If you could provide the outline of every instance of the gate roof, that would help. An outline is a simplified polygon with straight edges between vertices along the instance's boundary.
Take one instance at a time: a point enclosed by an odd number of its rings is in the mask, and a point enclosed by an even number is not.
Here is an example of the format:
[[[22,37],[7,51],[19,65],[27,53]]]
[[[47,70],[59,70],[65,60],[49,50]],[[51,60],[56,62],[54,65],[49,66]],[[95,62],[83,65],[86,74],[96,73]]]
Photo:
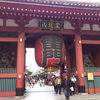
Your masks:
[[[77,1],[63,0],[0,0],[0,18],[8,17],[10,19],[15,19],[20,17],[21,16],[25,18],[26,19],[32,19],[34,18],[43,19],[62,20],[69,20],[67,21],[83,20],[87,22],[93,21],[91,22],[95,23],[99,23],[98,22],[100,19],[100,3],[94,2],[90,3],[92,2],[80,2],[76,0]]]

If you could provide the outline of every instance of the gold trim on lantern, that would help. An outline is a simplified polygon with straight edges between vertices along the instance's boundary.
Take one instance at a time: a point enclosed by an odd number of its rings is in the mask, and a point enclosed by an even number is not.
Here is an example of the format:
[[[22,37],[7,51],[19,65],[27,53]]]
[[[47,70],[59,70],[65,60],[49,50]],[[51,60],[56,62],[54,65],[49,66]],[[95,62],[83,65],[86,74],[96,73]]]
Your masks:
[[[55,67],[49,67],[45,68],[45,71],[48,72],[53,72],[57,70],[57,68]]]

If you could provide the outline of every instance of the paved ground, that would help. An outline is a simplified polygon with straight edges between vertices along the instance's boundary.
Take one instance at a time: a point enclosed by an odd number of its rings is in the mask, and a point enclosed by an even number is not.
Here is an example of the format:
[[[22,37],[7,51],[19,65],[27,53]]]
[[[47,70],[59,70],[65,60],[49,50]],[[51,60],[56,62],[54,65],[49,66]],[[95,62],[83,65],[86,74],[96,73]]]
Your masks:
[[[5,98],[4,96],[4,98],[0,98],[0,100],[65,100],[65,97],[63,91],[61,95],[57,94],[53,91],[53,86],[48,86],[40,87],[39,85],[35,85],[34,88],[29,88],[27,85],[27,88],[25,89],[27,89],[25,94],[23,99],[23,97],[9,97]],[[81,95],[83,94],[77,94],[73,96],[70,97],[70,100],[100,100],[100,93],[96,93],[98,94],[87,94]]]

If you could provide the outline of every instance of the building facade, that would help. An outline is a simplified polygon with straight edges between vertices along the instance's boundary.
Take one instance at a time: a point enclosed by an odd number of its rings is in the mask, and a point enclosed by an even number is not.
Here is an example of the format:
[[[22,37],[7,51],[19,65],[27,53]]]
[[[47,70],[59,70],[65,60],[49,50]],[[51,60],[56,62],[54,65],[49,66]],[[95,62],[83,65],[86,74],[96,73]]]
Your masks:
[[[0,0],[0,54],[0,93],[2,97],[11,96],[18,96],[23,95],[24,91],[24,87],[25,83],[24,79],[25,73],[25,48],[28,47],[33,48],[35,47],[35,43],[39,37],[46,35],[52,35],[50,34],[56,35],[62,38],[64,41],[66,49],[66,59],[65,63],[61,66],[61,75],[63,76],[66,74],[70,75],[75,74],[77,78],[77,83],[76,87],[78,92],[81,93],[85,93],[100,92],[100,84],[99,86],[100,80],[100,60],[99,62],[100,56],[100,4],[98,3],[90,3],[73,1],[69,1],[63,0],[64,1],[54,0]],[[91,72],[94,77],[94,81],[92,80],[87,80],[88,72]],[[50,26],[48,29],[46,26],[46,21],[50,21]],[[55,28],[57,28],[60,27],[60,20],[63,24],[63,26],[59,30]],[[41,28],[40,20],[44,21],[43,24],[42,28],[44,27],[44,29],[42,29]],[[57,24],[54,29],[52,25],[53,24],[55,20]],[[67,72],[64,72],[66,68],[67,68]],[[95,83],[94,85],[92,84]]]

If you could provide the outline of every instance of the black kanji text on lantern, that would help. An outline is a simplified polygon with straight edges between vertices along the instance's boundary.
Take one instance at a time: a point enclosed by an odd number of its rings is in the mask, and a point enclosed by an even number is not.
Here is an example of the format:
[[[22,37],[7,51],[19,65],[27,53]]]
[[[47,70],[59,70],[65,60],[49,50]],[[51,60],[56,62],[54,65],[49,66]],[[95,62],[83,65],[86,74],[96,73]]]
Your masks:
[[[56,65],[57,67],[61,66],[63,59],[63,40],[59,37],[54,35],[50,35],[48,36],[44,36],[41,41],[43,52],[42,50],[43,57],[42,64],[43,66],[47,66],[47,60],[50,59],[54,59],[52,58],[56,59],[60,59],[59,60],[58,64],[57,62],[52,62],[52,65]]]

